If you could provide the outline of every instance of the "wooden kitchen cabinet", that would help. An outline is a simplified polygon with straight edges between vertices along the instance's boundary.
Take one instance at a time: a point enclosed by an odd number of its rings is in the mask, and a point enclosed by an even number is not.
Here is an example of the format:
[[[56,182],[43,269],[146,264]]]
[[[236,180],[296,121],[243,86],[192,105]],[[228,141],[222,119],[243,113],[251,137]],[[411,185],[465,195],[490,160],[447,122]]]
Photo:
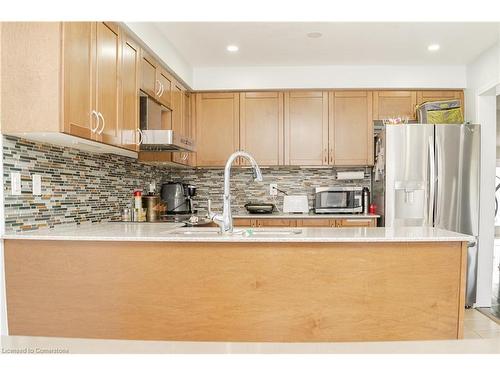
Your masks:
[[[196,150],[197,166],[224,166],[229,156],[234,152],[239,149],[239,93],[196,93]]]
[[[335,226],[338,227],[376,227],[376,220],[375,218],[371,219],[360,219],[354,218],[356,219],[337,219],[336,222]]]
[[[373,120],[381,120],[398,117],[408,117],[409,120],[416,120],[417,91],[397,91],[387,90],[385,91],[377,91],[373,92]]]
[[[140,87],[143,92],[156,99],[159,87],[157,83],[157,70],[159,66],[156,60],[151,57],[146,51],[142,49],[141,52],[141,83]]]
[[[296,225],[296,220],[294,219],[285,219],[275,218],[271,218],[269,219],[257,219],[256,222],[256,226],[259,227],[295,227]]]
[[[428,90],[424,91],[417,91],[417,105],[427,102],[432,101],[440,101],[444,100],[457,99],[461,100],[461,104],[463,109],[464,101],[464,94],[463,90]]]
[[[247,151],[255,158],[259,165],[268,166],[283,165],[283,159],[283,96],[283,92],[244,92],[240,94],[240,146],[241,150]],[[244,165],[248,164],[247,160],[243,160]]]
[[[257,220],[253,219],[241,218],[236,218],[234,219],[233,220],[233,226],[236,227],[236,226],[241,227],[256,227],[257,225]]]
[[[343,166],[356,165],[373,165],[373,131],[372,108],[372,93],[369,91],[336,91],[330,92],[329,99],[329,164]]]
[[[172,99],[172,90],[177,89],[174,85],[172,76],[164,69],[161,67],[159,67],[156,72],[157,76],[157,83],[159,87],[159,93],[157,94],[157,98],[160,103],[171,109],[173,108]]]
[[[309,166],[324,165],[328,165],[328,93],[323,91],[291,91],[285,93],[284,107],[285,135],[284,139],[285,153],[285,165],[304,165]]]
[[[191,95],[184,87],[177,82],[174,82],[172,92],[172,97],[171,101],[172,105],[172,129],[177,134],[193,139],[191,115]],[[189,152],[176,152],[172,154],[172,161],[180,165],[191,166],[193,165],[193,153]]]
[[[122,41],[121,83],[121,100],[120,105],[121,109],[122,137],[122,146],[136,152],[139,148],[138,144],[139,114],[139,98],[138,94],[139,90],[140,54],[140,48],[129,36],[124,35]]]
[[[2,53],[2,91],[10,94],[2,96],[2,132],[32,140],[79,148],[89,146],[94,147],[96,151],[114,153],[132,157],[136,155],[130,141],[124,141],[122,130],[135,128],[138,120],[138,103],[134,105],[133,95],[137,98],[136,76],[133,71],[136,61],[129,62],[137,57],[138,47],[129,39],[126,45],[124,32],[114,22],[14,22],[2,25],[2,45],[9,54]],[[123,75],[122,69],[129,69],[132,73]],[[123,57],[123,50],[130,54]]]
[[[120,78],[119,74],[121,51],[120,39],[118,26],[112,23],[98,22],[96,27],[97,31],[96,36],[96,73],[97,77],[96,84],[96,109],[101,120],[100,126],[96,131],[96,139],[105,143],[118,146],[121,146],[122,141],[121,136],[121,125],[119,121],[119,86]]]
[[[119,86],[120,44],[119,31],[116,24],[101,22],[88,22],[76,23],[63,23],[63,35],[64,45],[63,49],[64,85],[64,133],[103,142],[112,145],[121,146],[121,130],[119,120]]]
[[[312,218],[310,219],[297,219],[296,224],[297,227],[335,227],[336,225],[336,220],[334,219],[322,219]]]
[[[93,130],[97,128],[98,122],[97,114],[92,112],[95,110],[95,49],[96,23],[92,22],[68,22],[62,24],[63,44],[63,58],[64,74],[63,78],[64,96],[63,128],[65,133],[89,139],[95,138],[95,134]]]
[[[172,110],[172,102],[171,104],[173,85],[173,78],[149,53],[142,49],[141,52],[141,90],[154,99],[168,108]]]

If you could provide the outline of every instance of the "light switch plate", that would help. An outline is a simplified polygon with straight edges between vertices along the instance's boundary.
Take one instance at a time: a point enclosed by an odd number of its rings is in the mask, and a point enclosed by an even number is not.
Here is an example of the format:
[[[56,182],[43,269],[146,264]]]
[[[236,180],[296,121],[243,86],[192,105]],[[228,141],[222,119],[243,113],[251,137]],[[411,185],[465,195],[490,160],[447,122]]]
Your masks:
[[[38,196],[41,195],[41,176],[39,175],[34,174],[33,176],[32,174],[32,193],[34,196]]]
[[[11,172],[11,191],[12,195],[21,195],[21,176],[19,172]]]

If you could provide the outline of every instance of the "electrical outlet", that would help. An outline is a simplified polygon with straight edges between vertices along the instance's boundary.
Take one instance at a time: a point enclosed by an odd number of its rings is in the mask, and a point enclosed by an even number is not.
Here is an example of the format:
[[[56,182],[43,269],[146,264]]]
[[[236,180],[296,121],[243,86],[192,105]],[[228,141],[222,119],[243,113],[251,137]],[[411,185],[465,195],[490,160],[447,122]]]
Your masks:
[[[11,191],[12,195],[21,195],[21,176],[19,172],[11,172]]]
[[[270,196],[276,196],[278,193],[277,188],[277,184],[273,183],[274,184],[269,184],[270,190],[269,192]]]
[[[39,175],[34,174],[33,176],[32,174],[32,193],[34,196],[38,196],[41,195],[41,176]]]

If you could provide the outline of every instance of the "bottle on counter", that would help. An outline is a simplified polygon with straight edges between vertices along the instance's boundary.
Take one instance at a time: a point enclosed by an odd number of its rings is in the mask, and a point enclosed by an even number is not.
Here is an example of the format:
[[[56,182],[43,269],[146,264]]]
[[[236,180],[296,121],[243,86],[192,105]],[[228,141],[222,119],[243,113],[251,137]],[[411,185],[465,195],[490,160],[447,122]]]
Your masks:
[[[368,188],[366,187],[364,187],[362,191],[363,213],[363,214],[367,215],[369,213],[370,199],[370,193]]]

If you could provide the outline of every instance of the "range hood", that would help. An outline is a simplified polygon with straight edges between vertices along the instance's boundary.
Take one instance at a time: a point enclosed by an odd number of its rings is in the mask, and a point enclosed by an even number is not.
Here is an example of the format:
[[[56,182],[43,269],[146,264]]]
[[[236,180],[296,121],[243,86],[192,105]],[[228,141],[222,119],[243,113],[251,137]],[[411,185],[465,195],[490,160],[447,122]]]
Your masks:
[[[141,135],[140,142],[140,150],[149,151],[171,151],[195,152],[195,144],[193,140],[187,137],[181,135],[172,130],[172,111],[166,107],[161,105],[147,96],[140,96],[140,131]]]

